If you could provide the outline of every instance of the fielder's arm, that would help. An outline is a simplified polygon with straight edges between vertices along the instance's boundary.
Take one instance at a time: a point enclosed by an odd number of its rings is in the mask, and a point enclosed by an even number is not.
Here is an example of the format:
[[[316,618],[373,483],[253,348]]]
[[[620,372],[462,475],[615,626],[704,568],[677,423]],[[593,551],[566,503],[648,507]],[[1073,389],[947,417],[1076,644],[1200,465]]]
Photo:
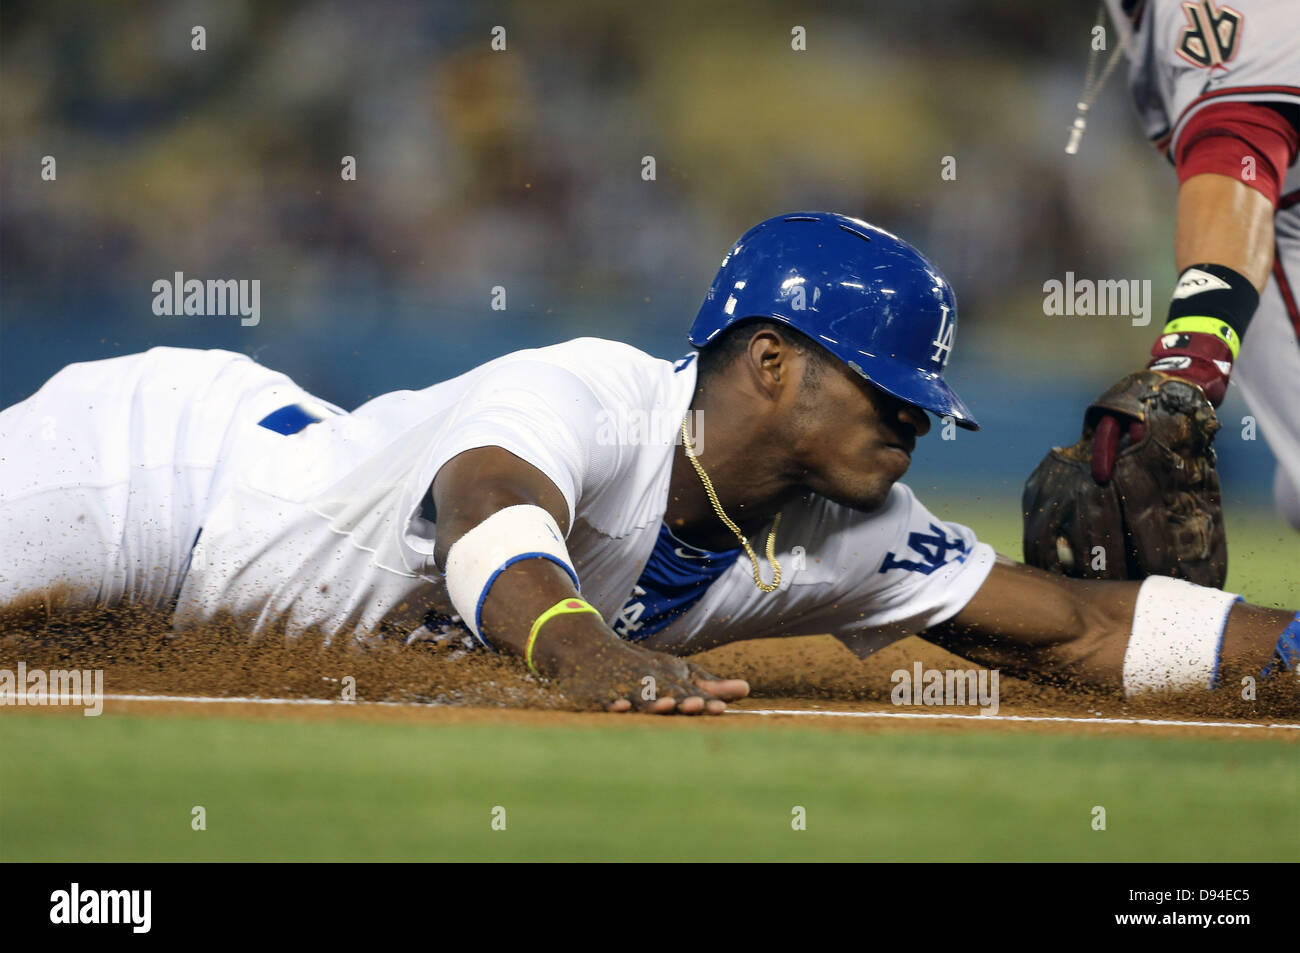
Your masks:
[[[1292,625],[1300,627],[1294,612],[1252,606],[1220,591],[1165,577],[1154,577],[1142,582],[1084,580],[1068,578],[999,558],[985,583],[966,607],[948,622],[925,631],[923,638],[982,665],[1040,681],[1065,679],[1106,689],[1124,689],[1131,694],[1154,688],[1209,688],[1216,677],[1223,685],[1245,673],[1257,676],[1271,661],[1281,635]]]
[[[1224,400],[1232,370],[1271,270],[1275,248],[1274,217],[1287,169],[1295,160],[1299,138],[1296,107],[1247,102],[1208,105],[1192,117],[1181,134],[1175,162],[1180,183],[1174,248],[1179,277],[1168,311],[1167,320],[1151,348],[1148,368],[1190,381],[1200,387],[1215,408]],[[1102,485],[1110,481],[1123,432],[1136,444],[1144,434],[1141,421],[1106,412],[1098,416],[1092,450],[1092,475]]]
[[[487,644],[524,657],[536,621],[554,605],[580,599],[562,539],[568,535],[568,507],[561,491],[541,471],[502,448],[486,447],[462,452],[440,468],[432,486],[437,526],[435,561],[443,568],[454,603],[462,592],[457,608]],[[748,685],[740,680],[718,680],[693,664],[623,642],[594,611],[552,615],[535,634],[530,660],[539,673],[564,680],[566,688],[577,697],[601,701],[612,711],[643,710],[658,713],[720,713],[728,702],[748,695]],[[536,550],[548,551],[553,558],[535,558]],[[647,692],[646,676],[653,678],[653,691]]]
[[[1175,239],[1176,268],[1181,273],[1199,263],[1211,263],[1232,269],[1248,280],[1257,292],[1263,290],[1273,264],[1274,246],[1274,205],[1265,195],[1236,178],[1216,173],[1200,173],[1189,178],[1179,187]]]

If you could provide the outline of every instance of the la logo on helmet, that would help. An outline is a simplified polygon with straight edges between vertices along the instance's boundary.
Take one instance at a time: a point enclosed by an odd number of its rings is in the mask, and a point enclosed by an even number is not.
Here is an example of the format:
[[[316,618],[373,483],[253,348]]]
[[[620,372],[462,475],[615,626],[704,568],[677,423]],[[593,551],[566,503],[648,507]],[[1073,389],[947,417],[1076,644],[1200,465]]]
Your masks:
[[[947,305],[941,304],[941,321],[935,338],[931,343],[937,348],[931,356],[931,360],[941,363],[941,368],[946,367],[953,344],[953,339],[955,326],[953,322],[949,320],[949,309]]]

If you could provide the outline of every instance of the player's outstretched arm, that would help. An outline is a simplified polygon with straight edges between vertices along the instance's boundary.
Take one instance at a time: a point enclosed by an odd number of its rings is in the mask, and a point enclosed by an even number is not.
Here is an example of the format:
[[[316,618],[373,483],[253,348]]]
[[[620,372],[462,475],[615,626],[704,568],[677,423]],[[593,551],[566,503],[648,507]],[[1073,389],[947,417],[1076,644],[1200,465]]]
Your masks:
[[[581,600],[563,542],[568,532],[568,506],[560,490],[541,471],[500,447],[486,447],[460,453],[441,468],[432,486],[437,522],[436,562],[446,573],[448,589],[459,612],[487,645],[525,657],[537,673],[558,679],[565,690],[576,699],[602,703],[611,711],[641,710],[655,713],[714,714],[724,711],[726,702],[749,694],[744,681],[717,679],[692,663],[625,643]]]
[[[923,637],[977,663],[1031,679],[1067,679],[1075,683],[1136,694],[1147,690],[1210,688],[1215,681],[1225,685],[1247,673],[1257,677],[1271,663],[1281,635],[1292,625],[1300,628],[1294,612],[1252,606],[1227,593],[1160,576],[1140,582],[1071,579],[1001,558],[971,602],[950,621],[926,631]]]

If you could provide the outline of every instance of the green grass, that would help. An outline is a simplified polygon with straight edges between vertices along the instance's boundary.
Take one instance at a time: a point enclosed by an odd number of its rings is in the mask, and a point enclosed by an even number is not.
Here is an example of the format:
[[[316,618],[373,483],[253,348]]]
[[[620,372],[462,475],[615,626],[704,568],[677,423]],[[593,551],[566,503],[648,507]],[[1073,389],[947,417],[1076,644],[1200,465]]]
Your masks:
[[[54,716],[10,711],[0,717],[0,856],[2,860],[177,860],[710,859],[1300,860],[1300,834],[1294,820],[1300,768],[1296,747],[1283,741],[988,733],[864,733],[776,727],[752,730],[687,730],[626,721],[595,728],[125,716]],[[1092,809],[1099,804],[1107,811],[1107,830],[1091,830]],[[207,830],[191,831],[191,808],[206,808]],[[506,831],[491,831],[491,810],[506,808]],[[807,830],[791,830],[792,808],[806,808]]]

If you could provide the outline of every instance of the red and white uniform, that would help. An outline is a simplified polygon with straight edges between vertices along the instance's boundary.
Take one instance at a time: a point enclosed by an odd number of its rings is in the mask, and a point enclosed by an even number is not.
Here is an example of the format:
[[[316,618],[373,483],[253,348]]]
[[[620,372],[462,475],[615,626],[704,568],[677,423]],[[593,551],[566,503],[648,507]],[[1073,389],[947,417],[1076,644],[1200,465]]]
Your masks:
[[[1207,108],[1234,104],[1280,104],[1300,111],[1300,3],[1295,0],[1187,0],[1107,0],[1114,24],[1128,39],[1131,93],[1146,133],[1156,147],[1174,160],[1184,155],[1184,134],[1197,129],[1197,121]],[[1281,171],[1277,188],[1275,265],[1241,347],[1231,379],[1239,387],[1279,463],[1274,495],[1279,509],[1292,525],[1300,530],[1300,166],[1291,155],[1289,167]]]

